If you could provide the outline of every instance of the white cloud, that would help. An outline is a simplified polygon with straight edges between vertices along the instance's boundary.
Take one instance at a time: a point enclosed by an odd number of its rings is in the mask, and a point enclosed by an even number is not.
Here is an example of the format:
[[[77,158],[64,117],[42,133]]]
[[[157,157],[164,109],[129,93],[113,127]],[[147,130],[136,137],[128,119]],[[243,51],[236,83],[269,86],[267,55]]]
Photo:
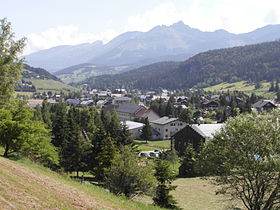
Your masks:
[[[55,46],[62,45],[73,45],[90,42],[89,43],[93,42],[97,40],[101,40],[105,43],[109,41],[119,33],[112,29],[108,29],[97,34],[93,33],[86,33],[80,32],[79,27],[75,26],[56,26],[58,27],[48,29],[40,34],[32,33],[27,35],[28,42],[23,54],[28,54],[36,51],[50,48]]]
[[[147,31],[151,29],[153,27],[157,25],[169,25],[175,22],[180,20],[180,15],[178,14],[177,13],[175,4],[171,2],[167,3],[164,3],[153,9],[149,10],[144,13],[129,17],[127,22],[128,22],[125,28],[126,31],[131,31],[135,30],[140,31]]]
[[[125,28],[127,30],[135,30],[146,31],[157,25],[169,25],[180,20],[184,21],[184,23],[192,27],[205,31],[213,31],[219,29],[225,29],[234,33],[241,33],[248,32],[268,24],[273,24],[280,23],[280,17],[278,14],[280,10],[280,0],[265,0],[267,1],[259,0],[214,0],[209,3],[209,1],[201,0],[187,0],[183,7],[179,7],[174,2],[169,2],[162,4],[155,8],[148,10],[142,14],[135,15],[128,18],[128,22]]]
[[[213,31],[219,29],[224,29],[234,33],[242,33],[251,31],[257,28],[262,27],[268,24],[280,24],[280,0],[215,0],[211,1],[201,0],[184,0],[185,4],[179,5],[174,1],[176,0],[164,3],[143,13],[128,17],[126,23],[116,23],[124,26],[121,32],[119,27],[114,28],[112,19],[105,21],[104,25],[109,25],[109,29],[104,30],[99,33],[87,33],[81,32],[77,26],[58,26],[54,28],[51,28],[39,34],[34,33],[27,35],[28,40],[28,44],[23,54],[27,54],[39,50],[45,49],[59,45],[73,45],[88,42],[92,42],[97,40],[101,40],[106,43],[122,32],[137,30],[138,31],[148,31],[153,27],[159,25],[170,25],[181,20],[186,24],[192,27],[205,31]]]

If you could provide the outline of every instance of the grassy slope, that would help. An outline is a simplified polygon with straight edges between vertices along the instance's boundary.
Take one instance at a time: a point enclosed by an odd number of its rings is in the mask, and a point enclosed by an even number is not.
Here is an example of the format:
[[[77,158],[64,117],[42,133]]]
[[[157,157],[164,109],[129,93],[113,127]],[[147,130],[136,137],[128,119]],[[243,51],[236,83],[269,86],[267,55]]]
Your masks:
[[[239,81],[241,82],[229,83],[222,83],[217,85],[204,88],[205,91],[210,91],[214,92],[214,91],[218,92],[222,91],[226,92],[227,91],[242,91],[246,93],[250,93],[254,92],[255,94],[265,96],[263,97],[271,98],[275,96],[275,93],[268,92],[270,85],[270,83],[268,82],[262,82],[261,84],[261,88],[257,89],[256,90],[254,84],[246,82],[247,81]]]
[[[121,197],[115,196],[103,189],[89,184],[82,184],[53,172],[43,167],[39,166],[27,161],[13,161],[0,157],[0,206],[4,209],[148,209],[158,209],[157,207],[146,205],[138,202],[134,202]]]
[[[149,151],[157,149],[170,149],[170,140],[160,140],[148,141],[148,143],[147,144],[145,140],[135,140],[136,145],[138,145],[138,149],[141,151]]]
[[[36,91],[39,92],[45,92],[50,91],[59,93],[61,91],[65,92],[74,91],[78,91],[78,89],[71,86],[58,81],[52,80],[46,80],[32,79],[31,81],[34,86],[36,87]]]

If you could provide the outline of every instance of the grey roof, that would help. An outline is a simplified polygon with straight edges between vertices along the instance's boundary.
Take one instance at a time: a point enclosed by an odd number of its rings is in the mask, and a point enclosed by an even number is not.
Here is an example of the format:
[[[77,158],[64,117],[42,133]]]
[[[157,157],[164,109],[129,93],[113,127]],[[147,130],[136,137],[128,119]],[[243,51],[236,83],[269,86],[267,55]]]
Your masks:
[[[80,102],[80,100],[78,99],[68,99],[65,101],[71,104],[79,104]]]
[[[205,138],[212,138],[215,133],[220,131],[221,129],[224,125],[223,123],[220,123],[216,124],[195,124],[191,125],[192,128],[202,136]]]
[[[267,104],[268,103],[270,103],[274,105],[275,106],[276,106],[273,101],[269,100],[261,100],[252,105],[253,108],[261,108]]]
[[[116,110],[118,112],[128,113],[133,114],[137,112],[142,109],[146,109],[145,108],[139,105],[135,104],[122,104],[118,105],[118,106]]]
[[[178,118],[170,118],[166,116],[163,117],[153,121],[151,121],[151,123],[165,125],[163,124],[167,124],[174,121],[178,120]]]
[[[130,130],[138,128],[143,128],[144,124],[142,123],[131,121],[127,121],[124,123],[122,123],[128,127],[128,130]]]
[[[115,97],[114,100],[121,101],[131,101],[131,98],[127,97],[123,96],[125,97]]]

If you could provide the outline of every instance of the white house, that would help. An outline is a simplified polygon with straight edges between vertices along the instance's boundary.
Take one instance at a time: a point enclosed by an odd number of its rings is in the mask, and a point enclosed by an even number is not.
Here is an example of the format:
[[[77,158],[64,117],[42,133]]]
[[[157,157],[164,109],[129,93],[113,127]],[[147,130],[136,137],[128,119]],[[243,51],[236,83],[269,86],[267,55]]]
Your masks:
[[[186,123],[181,121],[177,118],[171,118],[164,116],[166,117],[163,117],[153,121],[151,121],[151,126],[153,129],[153,139],[169,139],[176,133],[182,129],[187,125]]]

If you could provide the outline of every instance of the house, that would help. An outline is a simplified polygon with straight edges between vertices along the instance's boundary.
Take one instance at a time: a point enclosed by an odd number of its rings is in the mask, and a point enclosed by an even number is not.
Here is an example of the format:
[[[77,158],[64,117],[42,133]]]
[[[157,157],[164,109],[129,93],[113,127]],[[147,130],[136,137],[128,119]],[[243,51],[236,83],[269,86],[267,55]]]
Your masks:
[[[153,139],[170,139],[172,135],[173,135],[182,129],[186,126],[186,123],[181,121],[177,118],[171,118],[166,116],[164,117],[163,117],[153,121],[151,121],[151,127],[157,132],[153,132]]]
[[[219,123],[215,124],[196,124],[188,125],[174,135],[173,134],[172,139],[176,139],[174,145],[176,150],[180,153],[184,152],[188,143],[191,143],[196,150],[198,151],[202,143],[206,141],[207,139],[211,139],[215,133],[221,130],[221,128],[225,125],[222,123]]]
[[[220,105],[217,101],[209,100],[211,101],[207,101],[203,103],[202,102],[202,107],[205,108],[216,108],[220,106]]]
[[[94,100],[85,100],[81,102],[80,105],[83,106],[93,106],[95,104]]]
[[[114,97],[112,101],[112,104],[125,104],[130,103],[132,99],[128,97],[122,96],[124,97]]]
[[[127,128],[129,131],[131,135],[132,140],[133,139],[140,139],[140,136],[142,132],[142,130],[144,126],[144,124],[142,123],[131,121],[126,121],[122,124],[128,127]]]
[[[257,110],[258,111],[265,111],[273,109],[277,107],[275,103],[273,101],[269,100],[261,100],[252,105],[252,108]]]
[[[143,106],[142,106],[135,104],[120,104],[116,105],[112,105],[107,107],[107,109],[112,109],[113,107],[116,111],[121,121],[128,121],[126,120],[132,121],[136,119],[143,118],[141,119],[148,118],[150,122],[151,121],[156,119],[160,118],[153,110],[147,109]]]
[[[66,102],[67,103],[71,105],[79,105],[80,104],[80,100],[78,99],[67,99]]]

